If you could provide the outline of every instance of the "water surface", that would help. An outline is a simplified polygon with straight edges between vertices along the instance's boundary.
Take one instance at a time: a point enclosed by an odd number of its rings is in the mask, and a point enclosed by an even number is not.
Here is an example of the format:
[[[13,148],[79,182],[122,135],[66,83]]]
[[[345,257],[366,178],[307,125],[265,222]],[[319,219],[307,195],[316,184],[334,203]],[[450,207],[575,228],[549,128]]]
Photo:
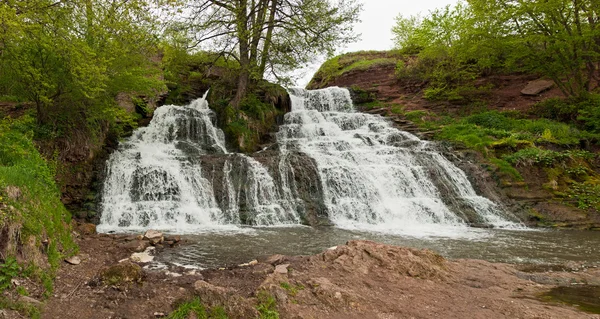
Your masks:
[[[477,229],[446,230],[444,236],[394,234],[333,228],[287,227],[285,228],[242,228],[235,230],[210,232],[183,236],[188,240],[188,244],[164,252],[160,257],[162,261],[197,267],[220,267],[247,262],[261,256],[276,254],[293,255],[307,255],[319,253],[330,247],[344,244],[350,240],[372,240],[388,244],[418,248],[429,248],[448,258],[464,258],[481,259],[494,262],[548,264],[559,264],[572,261],[585,263],[591,266],[600,266],[600,233],[587,231],[532,230],[528,231]]]

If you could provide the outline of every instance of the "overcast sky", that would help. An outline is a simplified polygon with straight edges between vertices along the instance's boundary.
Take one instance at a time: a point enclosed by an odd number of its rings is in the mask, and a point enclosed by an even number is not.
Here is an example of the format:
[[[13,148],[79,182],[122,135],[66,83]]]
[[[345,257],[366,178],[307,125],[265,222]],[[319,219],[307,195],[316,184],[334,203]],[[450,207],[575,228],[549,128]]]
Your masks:
[[[350,44],[346,49],[341,49],[339,53],[366,50],[387,50],[393,48],[391,28],[394,26],[395,17],[401,14],[405,16],[415,15],[420,13],[424,15],[433,9],[443,7],[449,4],[454,4],[458,0],[360,0],[363,4],[363,10],[361,14],[361,23],[357,24],[355,29],[357,33],[361,34],[361,40],[355,43]],[[306,76],[297,84],[304,86],[308,83],[319,66],[324,61],[319,61],[318,65],[312,67],[306,70]]]

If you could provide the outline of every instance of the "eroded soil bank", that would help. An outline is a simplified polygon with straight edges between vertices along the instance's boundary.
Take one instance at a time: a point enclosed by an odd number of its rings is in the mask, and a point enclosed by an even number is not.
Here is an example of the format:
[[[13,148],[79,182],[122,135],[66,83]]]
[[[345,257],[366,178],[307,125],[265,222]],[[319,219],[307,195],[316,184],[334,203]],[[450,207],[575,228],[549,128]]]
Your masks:
[[[131,256],[134,251],[142,249],[136,236],[125,236],[95,234],[79,236],[81,264],[75,265],[64,263],[59,272],[53,294],[42,306],[42,318],[156,318],[168,316],[181,301],[199,297],[206,307],[223,307],[229,318],[260,318],[256,306],[265,302],[258,295],[273,297],[280,318],[600,318],[600,315],[581,311],[578,306],[561,303],[569,298],[554,298],[550,291],[559,287],[581,287],[595,292],[600,284],[600,269],[573,266],[557,267],[530,267],[491,263],[478,260],[447,260],[431,251],[385,245],[367,241],[353,241],[313,256],[277,256],[263,257],[246,265],[223,269],[191,270],[178,267],[157,270],[135,267],[118,279],[106,278],[106,269],[114,266],[136,264],[129,261],[120,261]],[[4,311],[4,318],[21,318],[17,313]],[[585,310],[594,309],[593,304]],[[147,264],[137,262],[143,267]]]

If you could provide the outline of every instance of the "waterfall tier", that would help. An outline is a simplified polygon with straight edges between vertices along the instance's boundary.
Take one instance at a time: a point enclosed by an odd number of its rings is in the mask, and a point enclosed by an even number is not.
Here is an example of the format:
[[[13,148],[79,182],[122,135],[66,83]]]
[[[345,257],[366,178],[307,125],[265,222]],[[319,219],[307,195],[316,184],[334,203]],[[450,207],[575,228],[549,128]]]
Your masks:
[[[467,221],[503,227],[512,224],[501,207],[476,193],[464,173],[444,157],[433,144],[394,128],[381,116],[355,112],[348,90],[337,87],[314,91],[290,89],[292,106],[277,134],[277,145],[269,150],[249,155],[228,153],[223,132],[214,125],[215,115],[208,107],[206,96],[186,106],[169,105],[158,108],[149,126],[135,131],[132,137],[123,142],[109,160],[102,194],[100,231],[130,231],[151,228],[181,232],[191,232],[240,225],[264,226],[298,224],[331,224],[347,228],[421,229],[429,225],[466,227]]]

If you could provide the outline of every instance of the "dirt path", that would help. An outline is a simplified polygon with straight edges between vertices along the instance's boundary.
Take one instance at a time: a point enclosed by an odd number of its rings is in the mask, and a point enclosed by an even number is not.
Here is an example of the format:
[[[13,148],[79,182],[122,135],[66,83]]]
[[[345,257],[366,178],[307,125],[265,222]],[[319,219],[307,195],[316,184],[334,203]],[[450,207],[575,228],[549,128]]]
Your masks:
[[[364,241],[355,241],[317,255],[305,257],[272,256],[249,266],[226,269],[214,269],[197,272],[178,268],[167,270],[143,270],[143,278],[127,284],[107,285],[98,279],[103,270],[129,256],[138,242],[135,238],[104,235],[91,235],[79,239],[81,263],[77,265],[64,264],[59,273],[54,294],[43,306],[42,318],[158,318],[169,314],[178,300],[199,296],[207,306],[223,306],[231,318],[248,318],[257,317],[256,305],[258,292],[263,290],[275,298],[281,318],[546,318],[600,318],[600,315],[588,314],[565,304],[540,302],[540,295],[559,285],[582,283],[600,285],[600,269],[587,269],[574,272],[522,272],[511,265],[490,263],[476,260],[461,260],[449,261],[430,251],[396,247]]]

